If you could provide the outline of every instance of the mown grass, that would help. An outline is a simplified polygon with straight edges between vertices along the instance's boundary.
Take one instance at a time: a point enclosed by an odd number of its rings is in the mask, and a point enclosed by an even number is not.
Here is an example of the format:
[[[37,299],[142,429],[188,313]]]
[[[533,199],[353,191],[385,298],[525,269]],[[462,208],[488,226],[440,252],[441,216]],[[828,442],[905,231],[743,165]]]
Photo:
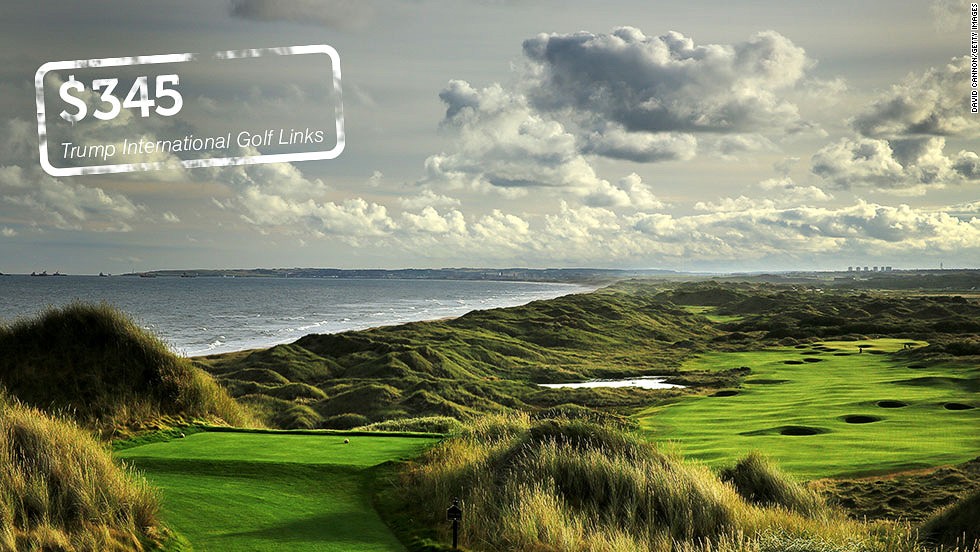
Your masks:
[[[0,326],[0,384],[21,401],[49,411],[62,412],[109,438],[148,428],[157,428],[197,420],[243,425],[256,424],[250,414],[237,403],[206,373],[170,352],[158,338],[141,328],[127,316],[107,304],[98,305],[76,303],[57,309],[51,309],[31,318]]]
[[[718,314],[718,307],[712,306],[684,305],[682,308],[689,313],[696,314],[703,316],[715,323],[725,323],[741,321],[743,316],[735,314]]]
[[[387,507],[394,523],[418,551],[450,539],[444,511],[454,496],[463,499],[462,544],[472,550],[593,551],[744,551],[924,551],[911,527],[892,523],[867,524],[846,518],[842,512],[828,506],[812,492],[765,463],[750,458],[739,465],[739,491],[703,466],[657,450],[640,436],[623,428],[579,420],[556,419],[534,421],[526,416],[489,416],[474,423],[470,430],[431,449],[403,470],[401,481],[390,489],[382,503],[402,505],[402,509]],[[763,500],[750,500],[739,494],[754,485],[756,490],[778,488]]]
[[[137,473],[114,462],[108,451],[87,432],[70,420],[56,419],[36,409],[22,405],[0,394],[0,550],[9,551],[43,550],[48,551],[129,551],[153,548],[165,540],[166,534],[160,523],[158,493]]]
[[[302,434],[266,432],[205,432],[119,451],[117,456],[145,471],[148,479],[163,490],[163,516],[170,525],[187,537],[196,550],[218,551],[309,550],[364,551],[398,550],[402,547],[381,520],[371,504],[375,478],[385,470],[378,466],[415,455],[438,440],[431,437],[397,437],[357,434]]]
[[[909,339],[880,339],[860,341],[822,342],[804,346],[743,353],[708,353],[687,365],[692,368],[721,370],[734,366],[749,366],[752,372],[730,396],[702,396],[682,398],[673,403],[648,409],[640,415],[640,424],[652,440],[677,442],[685,455],[706,461],[710,466],[720,466],[755,450],[763,451],[791,473],[804,478],[863,475],[957,463],[972,459],[980,449],[980,408],[949,410],[957,405],[976,408],[980,366],[939,362],[925,365],[891,353],[902,350]],[[864,353],[858,353],[860,345],[868,345]]]

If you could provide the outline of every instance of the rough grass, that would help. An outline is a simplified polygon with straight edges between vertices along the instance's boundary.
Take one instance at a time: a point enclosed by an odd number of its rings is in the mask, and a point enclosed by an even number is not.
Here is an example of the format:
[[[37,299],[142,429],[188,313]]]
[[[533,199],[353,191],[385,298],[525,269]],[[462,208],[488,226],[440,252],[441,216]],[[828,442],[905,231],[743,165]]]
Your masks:
[[[148,427],[157,427],[195,420],[204,420],[235,425],[250,425],[254,423],[250,415],[217,384],[211,376],[170,352],[160,340],[141,328],[128,317],[107,304],[96,305],[75,303],[62,308],[49,310],[32,319],[21,320],[0,328],[0,384],[21,401],[49,411],[64,412],[82,424],[107,436]]]
[[[943,466],[938,468],[856,479],[824,479],[812,482],[808,485],[818,491],[834,504],[839,505],[856,519],[901,519],[916,523],[922,522],[937,510],[957,502],[973,492],[980,492],[980,456],[968,462],[953,466]]]
[[[719,475],[722,480],[731,483],[739,494],[748,501],[765,506],[778,506],[808,516],[818,515],[826,509],[826,505],[820,495],[798,483],[784,473],[769,459],[757,452],[753,452],[739,460],[734,466],[721,470]]]
[[[159,516],[159,499],[157,493],[134,471],[114,463],[108,451],[87,432],[68,420],[56,419],[34,408],[24,406],[4,396],[0,396],[0,550],[9,551],[43,550],[48,551],[123,551],[142,550],[157,546],[163,538]]]
[[[449,526],[439,505],[448,505],[455,496],[463,502],[462,545],[471,550],[610,551],[880,551],[923,551],[910,527],[896,524],[866,524],[848,519],[767,465],[743,466],[742,471],[761,471],[767,487],[781,489],[779,496],[762,504],[747,500],[704,467],[656,450],[639,436],[620,427],[579,420],[558,419],[533,421],[528,415],[491,416],[475,422],[468,431],[437,446],[404,468],[401,479],[381,498],[392,523],[420,551],[429,543],[447,542]]]
[[[374,423],[357,429],[367,431],[398,432],[416,432],[450,434],[460,433],[466,427],[463,423],[454,418],[442,416],[432,416],[394,420],[390,420]]]
[[[964,546],[980,543],[980,491],[975,491],[960,501],[938,511],[924,523],[921,530],[923,538],[927,541],[949,546]]]

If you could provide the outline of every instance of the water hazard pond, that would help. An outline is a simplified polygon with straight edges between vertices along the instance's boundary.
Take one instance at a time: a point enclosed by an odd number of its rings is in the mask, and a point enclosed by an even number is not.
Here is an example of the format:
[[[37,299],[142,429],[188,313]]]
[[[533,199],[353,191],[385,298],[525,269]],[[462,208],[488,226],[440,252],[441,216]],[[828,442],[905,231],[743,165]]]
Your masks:
[[[539,384],[541,387],[554,388],[620,388],[629,387],[645,389],[660,389],[683,388],[684,386],[675,384],[665,383],[666,378],[659,376],[647,376],[635,378],[616,380],[593,380],[582,382],[571,383]]]

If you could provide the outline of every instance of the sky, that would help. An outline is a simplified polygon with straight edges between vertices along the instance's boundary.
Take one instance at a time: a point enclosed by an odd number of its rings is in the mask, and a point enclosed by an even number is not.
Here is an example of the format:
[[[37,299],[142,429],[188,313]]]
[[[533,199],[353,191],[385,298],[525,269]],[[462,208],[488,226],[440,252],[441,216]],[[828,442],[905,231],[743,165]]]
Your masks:
[[[849,265],[909,268],[980,267],[980,116],[970,111],[970,3],[960,0],[791,2],[490,0],[215,0],[160,2],[14,0],[0,4],[0,272],[118,273],[159,269],[283,267],[395,268],[418,267],[586,267],[693,271],[846,270]],[[64,126],[77,143],[186,135],[204,136],[247,129],[329,124],[342,101],[346,148],[333,160],[54,177],[41,170],[33,77],[49,61],[328,44],[340,54],[342,100],[331,94],[329,70],[303,60],[265,58],[265,65],[179,66],[184,108],[176,117],[143,116],[128,107],[113,121]],[[56,71],[45,82],[48,97],[70,76]],[[272,150],[245,147],[234,155],[259,155]]]

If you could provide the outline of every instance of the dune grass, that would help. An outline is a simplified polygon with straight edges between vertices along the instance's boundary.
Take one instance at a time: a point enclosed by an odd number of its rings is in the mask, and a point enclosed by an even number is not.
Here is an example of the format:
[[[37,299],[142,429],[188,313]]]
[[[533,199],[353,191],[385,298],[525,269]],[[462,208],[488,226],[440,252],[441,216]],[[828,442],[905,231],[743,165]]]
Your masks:
[[[402,547],[381,520],[372,505],[374,479],[379,476],[381,464],[413,456],[438,440],[434,438],[325,434],[305,434],[225,431],[196,433],[190,436],[117,451],[117,456],[145,471],[147,478],[163,490],[163,516],[173,528],[186,536],[196,550],[216,551],[309,550],[362,551],[398,550]]]
[[[804,478],[865,475],[964,462],[976,456],[980,448],[980,407],[976,394],[980,384],[980,366],[948,363],[920,364],[894,353],[909,343],[925,344],[897,338],[860,341],[821,342],[795,348],[780,348],[755,352],[703,354],[685,367],[718,370],[747,365],[752,371],[735,393],[685,397],[670,404],[649,408],[639,415],[641,426],[653,440],[677,442],[685,455],[706,461],[710,466],[721,466],[755,450],[763,451],[791,473]]]
[[[656,286],[612,288],[509,308],[471,312],[456,319],[415,323],[328,335],[307,335],[294,343],[265,349],[195,358],[195,363],[213,374],[238,400],[256,406],[261,418],[269,425],[282,428],[349,427],[406,418],[450,417],[465,421],[485,413],[553,406],[569,401],[566,395],[537,387],[541,383],[659,374],[674,371],[691,352],[686,348],[672,346],[678,342],[690,343],[721,334],[709,321],[659,299]],[[590,406],[628,408],[648,403],[649,395],[607,390],[579,394]],[[292,410],[290,403],[302,406]]]
[[[512,550],[547,551],[652,551],[729,552],[740,551],[915,552],[923,550],[910,527],[893,523],[866,524],[848,518],[766,462],[749,459],[738,466],[739,491],[749,494],[768,489],[765,500],[750,501],[700,463],[690,463],[654,447],[637,434],[619,427],[581,420],[553,419],[536,421],[525,415],[489,416],[475,422],[469,430],[438,445],[407,465],[398,484],[388,491],[386,500],[402,507],[393,514],[394,523],[419,550],[449,541],[449,529],[444,510],[454,496],[461,497],[464,511],[461,538],[464,548],[482,551]]]
[[[73,303],[62,308],[50,309],[33,318],[23,319],[8,325],[0,324],[0,384],[21,401],[49,411],[62,412],[107,437],[115,437],[136,430],[161,427],[194,420],[203,420],[239,425],[255,425],[251,415],[237,403],[206,373],[171,352],[162,341],[138,325],[130,318],[108,304]]]
[[[165,539],[165,533],[160,524],[158,495],[140,475],[115,463],[107,450],[88,433],[71,421],[53,418],[39,410],[22,405],[4,396],[0,396],[0,550],[101,551],[131,551],[152,548]]]

